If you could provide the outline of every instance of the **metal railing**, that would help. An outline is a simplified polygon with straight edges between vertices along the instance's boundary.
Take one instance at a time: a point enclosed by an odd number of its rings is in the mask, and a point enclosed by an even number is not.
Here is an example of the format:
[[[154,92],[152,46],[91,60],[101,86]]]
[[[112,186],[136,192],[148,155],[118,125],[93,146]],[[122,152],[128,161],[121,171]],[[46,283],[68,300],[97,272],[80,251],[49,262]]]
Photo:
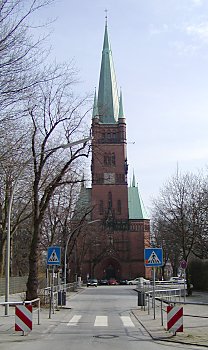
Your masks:
[[[161,300],[165,299],[167,301],[171,301],[173,297],[175,302],[176,302],[176,298],[179,298],[179,302],[181,300],[182,294],[182,290],[179,288],[175,288],[173,289],[156,289],[155,292],[155,299]],[[152,301],[152,308],[153,306],[153,290],[146,292],[145,293],[147,297],[148,303],[148,314],[150,314],[150,297]]]
[[[81,284],[78,282],[73,282],[75,283],[61,284],[49,287],[47,287],[39,291],[39,293],[43,295],[43,300],[45,304],[49,304],[49,318],[51,318],[52,314],[55,314],[55,307],[57,310],[59,306],[62,306],[62,294],[61,297],[61,305],[58,305],[58,297],[60,292],[66,293],[69,292],[73,292],[77,291],[78,288],[82,286],[82,282]]]
[[[155,292],[155,300],[153,300],[153,291],[151,290],[142,291],[144,292],[139,291],[139,292],[144,294],[144,305],[143,303],[142,308],[145,312],[147,306],[148,314],[149,316],[150,314],[150,310],[154,308],[155,306],[155,301],[159,302],[159,305],[156,305],[157,309],[159,306],[160,310],[161,324],[163,327],[164,323],[164,314],[167,314],[167,310],[164,306],[170,305],[174,306],[176,305],[180,305],[184,306],[187,305],[198,306],[196,307],[203,306],[208,306],[208,303],[204,302],[190,302],[184,301],[182,297],[183,295],[184,290],[181,288],[168,288],[166,289],[156,289]],[[184,314],[184,316],[193,317],[195,317],[208,318],[208,316],[196,315],[192,315]],[[155,309],[154,311],[154,319],[155,317]]]
[[[4,306],[9,305],[9,306],[24,305],[31,305],[35,304],[39,305],[35,308],[33,306],[33,313],[37,312],[38,314],[38,323],[36,324],[40,325],[40,298],[37,298],[29,301],[28,300],[24,301],[14,301],[4,302],[0,302],[0,305]]]

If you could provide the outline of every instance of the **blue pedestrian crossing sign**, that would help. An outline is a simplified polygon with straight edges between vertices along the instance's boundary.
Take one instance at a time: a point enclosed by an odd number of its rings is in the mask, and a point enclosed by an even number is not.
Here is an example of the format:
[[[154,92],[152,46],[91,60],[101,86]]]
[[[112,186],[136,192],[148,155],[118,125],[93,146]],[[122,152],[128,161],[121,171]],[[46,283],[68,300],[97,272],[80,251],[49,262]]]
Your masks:
[[[144,249],[144,262],[145,266],[152,266],[150,267],[162,266],[163,264],[163,253],[162,248],[148,248]]]
[[[61,247],[55,246],[50,246],[52,247],[48,247],[47,261],[47,265],[56,265],[60,266],[61,262]]]

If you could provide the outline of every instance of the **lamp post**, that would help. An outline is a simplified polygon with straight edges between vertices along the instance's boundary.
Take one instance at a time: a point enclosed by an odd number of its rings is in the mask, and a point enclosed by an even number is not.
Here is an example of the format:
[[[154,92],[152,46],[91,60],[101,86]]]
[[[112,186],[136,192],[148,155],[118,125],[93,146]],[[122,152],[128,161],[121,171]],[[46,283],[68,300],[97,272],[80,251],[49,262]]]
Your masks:
[[[81,224],[77,226],[69,235],[67,239],[66,246],[65,245],[64,260],[64,289],[66,289],[66,279],[67,263],[67,250],[70,239],[72,236],[76,231],[77,230],[83,226],[83,224]],[[95,219],[97,220],[90,221],[85,224],[88,225],[89,225],[93,223],[101,221],[100,219]]]
[[[8,206],[7,227],[7,237],[6,248],[5,269],[5,315],[8,316],[9,314],[9,298],[10,276],[10,256],[11,242],[10,244],[11,236],[11,216],[13,199],[16,186],[21,175],[27,166],[33,159],[33,156],[26,161],[21,169],[18,174],[13,184],[14,185],[11,185],[9,201]],[[60,149],[64,149],[83,143],[83,144],[92,139],[92,137],[88,137],[73,142],[61,145],[53,149],[47,150],[43,153],[47,153],[53,150],[55,151]],[[41,154],[37,155],[38,156]]]

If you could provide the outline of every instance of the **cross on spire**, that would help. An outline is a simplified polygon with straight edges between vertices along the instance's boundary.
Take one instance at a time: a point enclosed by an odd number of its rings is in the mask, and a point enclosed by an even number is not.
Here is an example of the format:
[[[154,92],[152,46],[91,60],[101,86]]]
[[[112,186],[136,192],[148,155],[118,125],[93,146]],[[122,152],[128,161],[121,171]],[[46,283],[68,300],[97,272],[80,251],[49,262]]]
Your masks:
[[[108,17],[107,16],[108,11],[109,10],[105,9],[105,23],[107,26],[107,21]]]

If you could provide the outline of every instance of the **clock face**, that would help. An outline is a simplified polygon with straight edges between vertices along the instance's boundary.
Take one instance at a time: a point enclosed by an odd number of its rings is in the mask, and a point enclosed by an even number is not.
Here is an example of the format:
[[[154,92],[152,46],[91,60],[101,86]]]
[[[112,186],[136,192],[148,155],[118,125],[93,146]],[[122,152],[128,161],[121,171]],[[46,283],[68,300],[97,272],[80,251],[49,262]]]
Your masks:
[[[115,184],[115,173],[104,173],[104,184]]]

